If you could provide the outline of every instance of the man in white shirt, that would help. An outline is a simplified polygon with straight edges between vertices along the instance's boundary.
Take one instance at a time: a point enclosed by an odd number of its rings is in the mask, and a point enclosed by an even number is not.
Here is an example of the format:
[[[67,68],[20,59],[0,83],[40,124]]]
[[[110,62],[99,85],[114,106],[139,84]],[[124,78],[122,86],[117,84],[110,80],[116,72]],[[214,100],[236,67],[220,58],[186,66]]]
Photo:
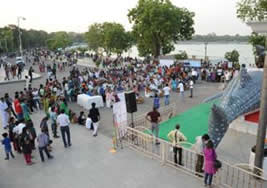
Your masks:
[[[169,100],[170,90],[171,90],[169,86],[168,85],[167,83],[166,85],[163,89],[164,94],[165,98],[165,102],[164,100],[165,104],[165,105],[169,105]]]
[[[28,90],[29,89],[30,81],[29,77],[26,75],[25,78],[25,88]]]
[[[180,95],[183,102],[184,100],[184,86],[181,80],[180,83],[178,85],[179,91],[180,89]]]
[[[71,146],[70,130],[69,127],[70,123],[69,116],[67,116],[64,112],[64,110],[61,110],[60,114],[57,118],[57,123],[60,127],[62,137],[65,149],[66,148]],[[68,146],[66,142],[66,141],[65,134],[67,134]]]
[[[226,70],[225,74],[225,78],[226,84],[228,84],[230,80],[230,76],[231,76],[228,70],[227,72]]]
[[[190,94],[190,98],[193,98],[193,87],[194,83],[192,79],[189,80]]]
[[[197,76],[198,74],[196,70],[192,69],[192,75],[194,83],[195,83],[196,79],[197,81]]]

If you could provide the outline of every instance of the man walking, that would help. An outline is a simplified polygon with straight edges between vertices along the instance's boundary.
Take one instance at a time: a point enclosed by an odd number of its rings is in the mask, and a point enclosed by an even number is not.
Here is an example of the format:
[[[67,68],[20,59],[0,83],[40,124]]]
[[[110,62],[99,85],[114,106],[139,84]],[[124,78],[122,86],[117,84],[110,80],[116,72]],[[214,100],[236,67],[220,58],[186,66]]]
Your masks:
[[[64,112],[64,110],[62,110],[61,109],[60,114],[57,118],[57,123],[60,127],[62,137],[65,149],[66,148],[71,146],[70,130],[69,127],[70,123],[69,116],[67,116]],[[67,135],[68,144],[67,146],[65,135],[66,137],[66,133]]]
[[[180,96],[182,101],[184,102],[184,86],[182,81],[180,81],[180,84],[179,82],[178,87],[180,91]]]
[[[174,162],[176,166],[177,164],[177,154],[179,151],[179,160],[178,164],[181,166],[183,166],[182,161],[182,149],[181,142],[183,142],[187,140],[187,138],[183,135],[184,134],[180,132],[180,126],[178,123],[176,126],[176,129],[172,131],[168,134],[168,138],[172,143],[174,155]]]
[[[169,105],[169,101],[170,91],[171,89],[167,83],[166,85],[163,89],[165,100],[165,105]]]
[[[47,147],[49,143],[49,138],[47,134],[46,135],[46,131],[45,129],[41,129],[41,133],[38,135],[37,139],[39,151],[41,159],[42,162],[46,161],[44,159],[43,151],[45,151],[46,155],[47,155],[48,159],[52,159],[53,157],[49,152]]]
[[[189,81],[190,93],[190,98],[193,98],[193,88],[194,82],[191,78]]]
[[[92,103],[92,107],[89,112],[89,115],[93,123],[93,129],[94,127],[93,136],[97,137],[95,136],[97,136],[98,125],[99,127],[100,114],[98,108],[94,107],[97,105],[94,103]]]
[[[154,106],[153,111],[149,112],[146,116],[146,119],[151,122],[151,125],[152,135],[153,133],[156,138],[156,145],[158,145],[161,143],[159,142],[158,141],[159,127],[159,123],[161,120],[161,116],[159,112],[157,111],[157,107],[156,109]]]

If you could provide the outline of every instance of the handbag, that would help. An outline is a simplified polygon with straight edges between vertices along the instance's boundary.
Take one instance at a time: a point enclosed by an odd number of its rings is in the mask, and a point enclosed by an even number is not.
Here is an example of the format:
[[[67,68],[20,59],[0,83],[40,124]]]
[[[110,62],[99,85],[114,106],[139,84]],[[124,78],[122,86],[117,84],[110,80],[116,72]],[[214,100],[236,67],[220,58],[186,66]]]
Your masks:
[[[214,167],[215,169],[219,169],[223,166],[222,165],[221,161],[220,161],[216,159],[214,163]]]

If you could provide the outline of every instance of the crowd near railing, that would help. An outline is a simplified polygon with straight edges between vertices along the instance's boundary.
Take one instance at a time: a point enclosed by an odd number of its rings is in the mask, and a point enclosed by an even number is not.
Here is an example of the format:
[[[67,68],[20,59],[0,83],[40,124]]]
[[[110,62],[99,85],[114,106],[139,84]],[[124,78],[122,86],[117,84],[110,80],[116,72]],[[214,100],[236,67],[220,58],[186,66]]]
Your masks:
[[[183,155],[182,162],[183,166],[174,163],[174,158],[173,147],[171,143],[161,139],[157,140],[161,143],[158,145],[155,144],[155,139],[150,130],[150,125],[145,118],[145,114],[134,119],[134,127],[127,127],[127,132],[123,138],[123,143],[130,147],[130,148],[134,150],[142,153],[148,157],[158,160],[164,165],[166,165],[175,168],[199,179],[203,177],[203,173],[196,172],[196,163],[198,154],[193,150],[191,148],[192,145],[189,143],[183,143]],[[213,182],[216,187],[237,188],[267,188],[267,182],[263,175],[256,175],[253,171],[249,170],[248,165],[244,164],[240,165],[232,165],[222,160],[222,166],[217,172],[214,178]],[[174,113],[174,106],[169,107],[161,110],[160,112],[163,120],[169,118],[170,114]],[[220,157],[218,155],[218,160]]]

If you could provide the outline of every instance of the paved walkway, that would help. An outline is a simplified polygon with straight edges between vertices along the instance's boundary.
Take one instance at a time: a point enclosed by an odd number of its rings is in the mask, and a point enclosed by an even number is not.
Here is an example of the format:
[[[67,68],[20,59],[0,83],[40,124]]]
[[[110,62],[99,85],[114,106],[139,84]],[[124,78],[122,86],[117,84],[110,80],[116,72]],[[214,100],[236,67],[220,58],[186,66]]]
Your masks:
[[[7,161],[1,159],[0,172],[0,188],[47,188],[72,188],[76,187],[79,188],[83,187],[102,188],[106,187],[113,188],[146,188],[150,187],[157,188],[167,187],[165,188],[182,187],[199,188],[202,182],[192,177],[165,166],[161,166],[159,162],[146,157],[139,153],[133,151],[126,148],[113,154],[108,151],[111,149],[111,139],[101,134],[96,138],[92,136],[92,132],[78,125],[71,125],[72,147],[65,149],[62,142],[61,138],[54,140],[52,153],[55,158],[44,163],[41,162],[38,151],[33,152],[34,160],[37,163],[32,166],[26,166],[22,155],[16,154],[16,159]],[[39,120],[43,117],[44,113],[38,112],[33,117],[35,128],[39,126]],[[4,159],[4,153],[1,148],[0,156]]]
[[[22,79],[19,80],[17,77],[17,76],[13,78],[13,77],[10,73],[10,80],[5,80],[6,74],[5,76],[5,71],[3,67],[1,67],[0,70],[0,84],[5,84],[17,82],[21,82],[25,81],[25,76],[28,75],[28,70],[25,69],[22,73]],[[40,75],[35,73],[33,73],[33,79],[41,78],[40,77]]]
[[[2,160],[0,164],[0,188],[15,188],[20,187],[35,188],[52,187],[61,188],[86,187],[101,188],[105,187],[116,188],[118,187],[127,188],[171,187],[201,187],[202,182],[171,168],[161,166],[158,161],[147,158],[140,154],[126,148],[114,154],[109,153],[112,145],[111,140],[113,127],[112,126],[112,113],[111,109],[103,108],[99,110],[102,118],[98,138],[92,137],[92,133],[84,128],[76,125],[72,125],[71,130],[73,147],[66,149],[64,148],[61,139],[54,140],[53,146],[55,159],[45,163],[41,163],[38,152],[34,152],[36,164],[30,167],[25,165],[24,160],[22,155],[16,155],[16,160],[4,161],[4,157],[3,148],[0,149],[0,156]],[[229,161],[238,161],[247,162],[248,154],[248,148],[254,141],[255,137],[239,133],[236,133],[230,130],[225,137],[217,150],[219,158]],[[185,93],[186,97],[184,103],[178,100],[178,93],[171,93],[171,103],[176,103],[178,112],[180,113],[200,103],[207,97],[219,92],[217,83],[202,83],[196,85],[195,92],[196,96],[192,99],[188,98],[189,92]],[[0,96],[7,92],[13,97],[15,91],[21,91],[24,87],[24,83],[12,83],[0,86]],[[135,115],[144,114],[151,110],[153,100],[147,97],[144,104],[138,106],[138,111]],[[34,125],[38,129],[41,120],[44,116],[43,112],[33,114]],[[40,79],[33,81],[33,87],[39,87],[39,85],[45,83],[46,73],[35,72],[44,76]],[[69,68],[64,72],[57,73],[58,80],[62,80],[63,77],[69,75]],[[76,103],[69,104],[71,109],[78,113],[82,110]],[[38,67],[34,65],[34,69],[38,72]],[[4,130],[0,128],[0,134]],[[163,105],[163,99],[160,104]]]

